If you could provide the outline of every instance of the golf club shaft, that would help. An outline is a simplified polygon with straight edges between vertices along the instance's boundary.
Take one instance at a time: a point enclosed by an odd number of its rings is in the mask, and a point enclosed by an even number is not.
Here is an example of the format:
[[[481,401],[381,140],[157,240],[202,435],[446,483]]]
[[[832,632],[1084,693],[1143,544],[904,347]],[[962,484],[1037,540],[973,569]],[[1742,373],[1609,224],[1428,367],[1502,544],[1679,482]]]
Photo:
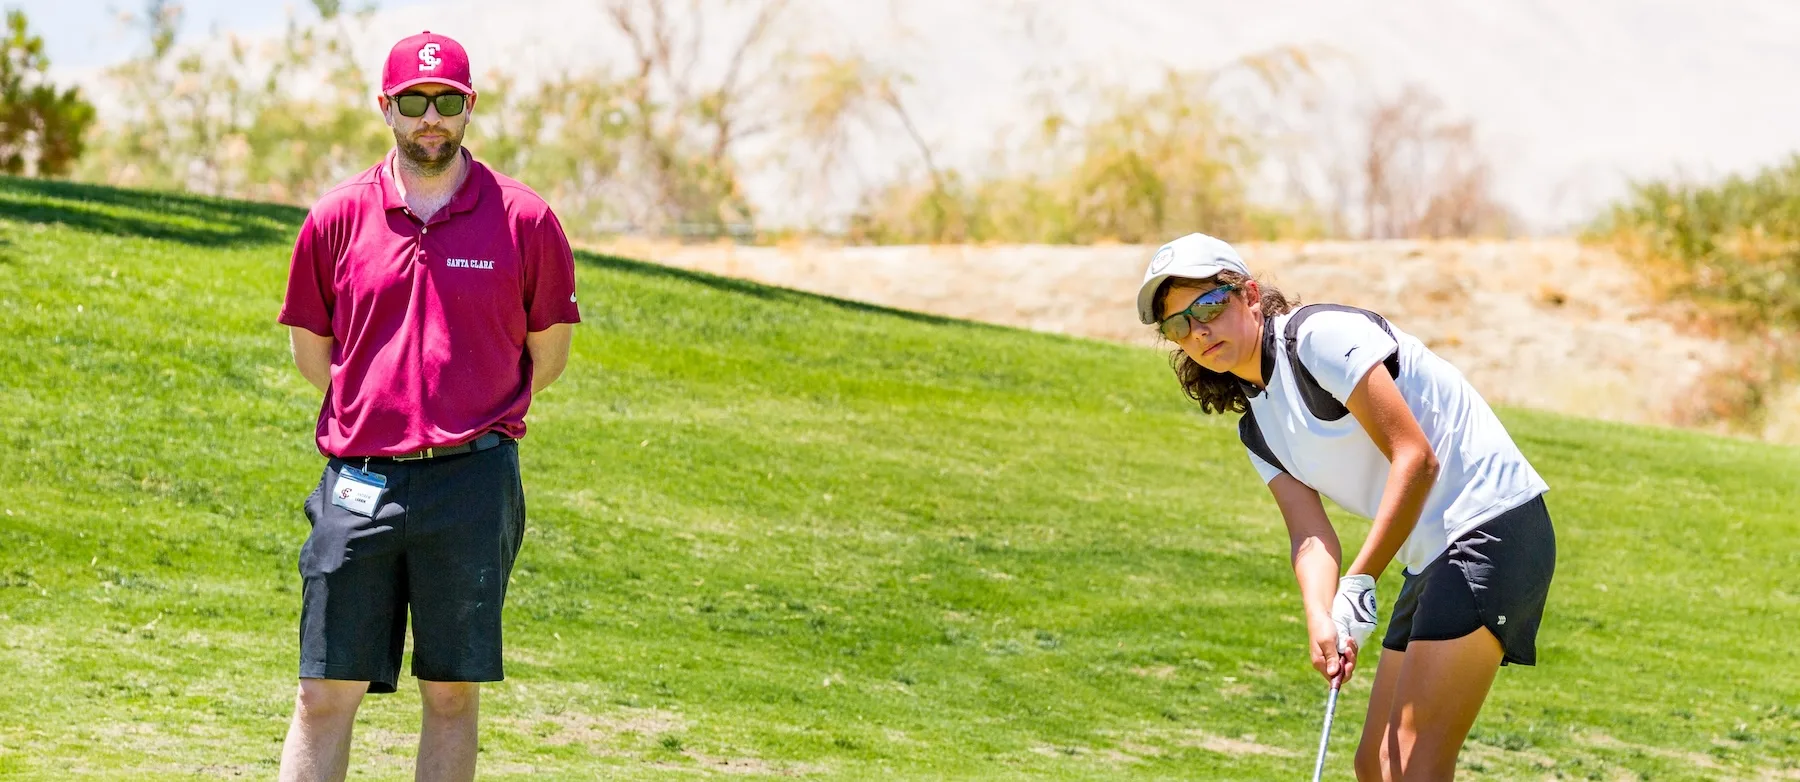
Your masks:
[[[1329,693],[1325,717],[1313,777],[1313,782],[1320,782],[1322,774],[1336,702],[1339,691],[1339,684],[1334,680]]]

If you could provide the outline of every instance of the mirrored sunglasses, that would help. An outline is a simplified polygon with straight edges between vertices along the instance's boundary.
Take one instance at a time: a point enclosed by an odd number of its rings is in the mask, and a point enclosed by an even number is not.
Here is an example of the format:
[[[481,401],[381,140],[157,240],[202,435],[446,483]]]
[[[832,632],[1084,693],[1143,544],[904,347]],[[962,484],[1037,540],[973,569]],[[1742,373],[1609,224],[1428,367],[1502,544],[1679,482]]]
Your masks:
[[[1206,292],[1196,299],[1185,309],[1166,318],[1160,322],[1159,328],[1163,336],[1171,341],[1179,341],[1187,337],[1197,324],[1210,322],[1224,312],[1230,305],[1230,293],[1237,288],[1232,284],[1225,284]]]

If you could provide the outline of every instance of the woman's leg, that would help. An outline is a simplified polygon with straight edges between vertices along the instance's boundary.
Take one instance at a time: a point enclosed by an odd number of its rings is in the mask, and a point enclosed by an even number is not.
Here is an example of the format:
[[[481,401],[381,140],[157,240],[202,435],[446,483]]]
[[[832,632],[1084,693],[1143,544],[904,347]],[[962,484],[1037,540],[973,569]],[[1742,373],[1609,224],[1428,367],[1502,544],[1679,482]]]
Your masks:
[[[1459,751],[1483,704],[1502,661],[1503,650],[1497,638],[1484,626],[1467,635],[1450,641],[1411,641],[1398,670],[1380,754],[1387,779],[1408,782],[1416,780],[1452,780]],[[1384,653],[1382,668],[1386,669],[1387,657]]]
[[[1370,694],[1362,734],[1355,754],[1354,767],[1358,782],[1379,782],[1387,778],[1381,749],[1401,669],[1407,653],[1379,647],[1381,651]]]

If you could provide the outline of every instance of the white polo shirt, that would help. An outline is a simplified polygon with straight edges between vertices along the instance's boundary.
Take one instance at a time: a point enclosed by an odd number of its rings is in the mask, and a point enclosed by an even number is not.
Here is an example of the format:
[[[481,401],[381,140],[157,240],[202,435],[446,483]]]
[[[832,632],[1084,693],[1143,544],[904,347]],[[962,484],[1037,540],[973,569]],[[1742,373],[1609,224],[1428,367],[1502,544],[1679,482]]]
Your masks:
[[[1250,411],[1279,467],[1251,452],[1249,457],[1265,484],[1284,471],[1355,514],[1374,519],[1386,487],[1390,464],[1353,415],[1344,412],[1335,420],[1321,420],[1307,405],[1289,357],[1288,321],[1306,310],[1292,341],[1296,356],[1324,391],[1341,406],[1369,371],[1388,371],[1383,362],[1398,353],[1399,373],[1395,382],[1437,457],[1441,468],[1415,527],[1395,556],[1409,573],[1418,574],[1456,539],[1486,521],[1547,491],[1549,487],[1522,454],[1486,402],[1459,371],[1414,337],[1372,318],[1373,313],[1327,305],[1315,305],[1264,321],[1263,368],[1267,389],[1249,396]]]

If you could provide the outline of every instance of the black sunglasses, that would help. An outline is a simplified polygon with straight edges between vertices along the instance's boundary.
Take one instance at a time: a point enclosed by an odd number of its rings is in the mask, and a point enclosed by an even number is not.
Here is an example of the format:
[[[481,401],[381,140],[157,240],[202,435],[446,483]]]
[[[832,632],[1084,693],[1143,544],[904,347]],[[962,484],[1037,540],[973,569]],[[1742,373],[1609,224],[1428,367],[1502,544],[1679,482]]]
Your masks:
[[[1206,323],[1218,317],[1230,304],[1229,293],[1238,287],[1229,283],[1210,290],[1195,299],[1187,308],[1164,319],[1158,325],[1163,336],[1171,341],[1180,341],[1190,334],[1197,323]]]
[[[459,115],[465,110],[468,95],[458,92],[450,92],[432,96],[415,93],[406,93],[389,98],[403,117],[416,118],[426,115],[428,105],[435,104],[439,116],[450,117]]]

